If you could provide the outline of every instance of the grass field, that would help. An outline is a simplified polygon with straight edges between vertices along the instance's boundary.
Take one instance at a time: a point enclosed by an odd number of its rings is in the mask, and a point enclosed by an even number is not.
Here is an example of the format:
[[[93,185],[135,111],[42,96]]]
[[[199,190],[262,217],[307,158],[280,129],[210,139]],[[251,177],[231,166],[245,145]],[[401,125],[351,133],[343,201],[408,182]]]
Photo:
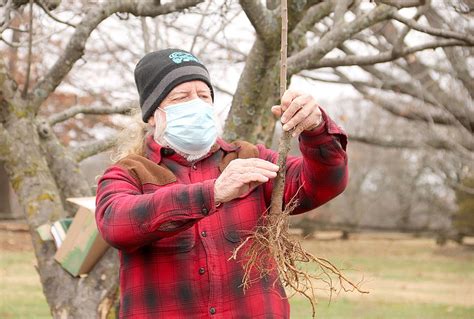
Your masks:
[[[318,256],[327,258],[344,270],[348,276],[355,281],[362,281],[362,288],[368,290],[370,294],[347,293],[343,291],[333,295],[330,303],[325,289],[321,289],[317,313],[317,318],[406,319],[474,319],[474,249],[451,244],[444,247],[437,247],[432,239],[417,239],[406,235],[390,234],[362,234],[353,237],[348,241],[320,239],[305,240],[304,244],[306,248]],[[39,280],[34,267],[35,261],[27,233],[0,230],[0,318],[50,318],[49,311],[41,291]],[[294,296],[291,300],[292,318],[311,318],[311,310],[307,301],[302,297]]]

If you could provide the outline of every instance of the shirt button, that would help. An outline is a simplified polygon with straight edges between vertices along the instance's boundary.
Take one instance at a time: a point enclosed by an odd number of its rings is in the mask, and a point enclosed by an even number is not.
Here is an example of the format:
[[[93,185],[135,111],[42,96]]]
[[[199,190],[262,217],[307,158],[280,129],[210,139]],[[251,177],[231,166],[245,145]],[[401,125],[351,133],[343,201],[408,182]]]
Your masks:
[[[201,234],[202,237],[206,237],[207,235],[206,231],[202,231]]]
[[[203,267],[199,268],[199,274],[201,274],[201,275],[205,273],[205,269],[206,268]]]
[[[202,208],[202,210],[201,210],[204,215],[208,215],[208,209],[206,208]]]
[[[212,315],[216,313],[216,309],[213,307],[211,307],[210,310],[210,312]]]
[[[192,167],[194,170],[197,170],[197,165],[195,164],[193,164]]]

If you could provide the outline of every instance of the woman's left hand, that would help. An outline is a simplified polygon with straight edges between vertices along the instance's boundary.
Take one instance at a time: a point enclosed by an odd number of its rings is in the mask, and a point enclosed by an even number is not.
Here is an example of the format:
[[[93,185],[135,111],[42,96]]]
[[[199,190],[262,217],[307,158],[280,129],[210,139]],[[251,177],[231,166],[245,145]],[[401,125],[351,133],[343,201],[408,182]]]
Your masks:
[[[272,113],[279,117],[281,115],[281,122],[285,131],[289,131],[293,130],[292,134],[293,138],[297,136],[302,132],[306,130],[312,130],[321,124],[323,120],[321,111],[315,100],[311,95],[293,90],[286,90],[281,100],[281,105],[276,105],[271,108]]]

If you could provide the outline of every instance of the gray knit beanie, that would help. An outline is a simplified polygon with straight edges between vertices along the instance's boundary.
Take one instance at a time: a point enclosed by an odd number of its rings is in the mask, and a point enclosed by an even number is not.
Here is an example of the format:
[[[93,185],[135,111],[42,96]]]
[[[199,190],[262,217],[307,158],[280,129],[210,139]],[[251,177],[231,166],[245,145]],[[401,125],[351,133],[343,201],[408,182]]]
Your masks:
[[[175,49],[166,49],[146,54],[136,65],[134,76],[139,95],[143,121],[146,123],[163,100],[173,88],[182,83],[194,80],[200,80],[206,83],[210,87],[212,98],[214,101],[214,94],[208,71],[204,65],[192,54],[183,50]]]

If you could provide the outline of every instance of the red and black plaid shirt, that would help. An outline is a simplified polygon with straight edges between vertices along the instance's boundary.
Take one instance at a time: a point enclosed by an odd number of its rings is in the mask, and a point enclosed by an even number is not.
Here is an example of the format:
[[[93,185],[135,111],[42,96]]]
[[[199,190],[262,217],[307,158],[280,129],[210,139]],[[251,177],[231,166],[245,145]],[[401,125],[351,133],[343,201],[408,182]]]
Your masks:
[[[121,266],[120,271],[120,318],[289,318],[289,305],[282,285],[271,275],[253,284],[244,292],[241,286],[243,272],[241,264],[229,259],[234,249],[242,240],[241,234],[247,233],[255,227],[261,215],[269,206],[272,186],[271,181],[260,186],[247,195],[215,207],[214,196],[214,182],[220,173],[218,166],[225,154],[236,151],[236,146],[218,139],[218,149],[195,163],[189,163],[180,156],[156,144],[150,136],[147,140],[146,157],[154,162],[163,164],[176,175],[176,181],[162,186],[147,183],[142,185],[125,169],[119,165],[110,166],[98,183],[96,217],[99,230],[106,241],[119,250]],[[343,191],[348,181],[345,133],[323,112],[325,124],[314,131],[301,133],[300,140],[301,157],[289,157],[284,199],[289,201],[299,188],[299,205],[294,213],[302,213],[325,203]],[[276,153],[258,144],[259,157],[276,163]]]

